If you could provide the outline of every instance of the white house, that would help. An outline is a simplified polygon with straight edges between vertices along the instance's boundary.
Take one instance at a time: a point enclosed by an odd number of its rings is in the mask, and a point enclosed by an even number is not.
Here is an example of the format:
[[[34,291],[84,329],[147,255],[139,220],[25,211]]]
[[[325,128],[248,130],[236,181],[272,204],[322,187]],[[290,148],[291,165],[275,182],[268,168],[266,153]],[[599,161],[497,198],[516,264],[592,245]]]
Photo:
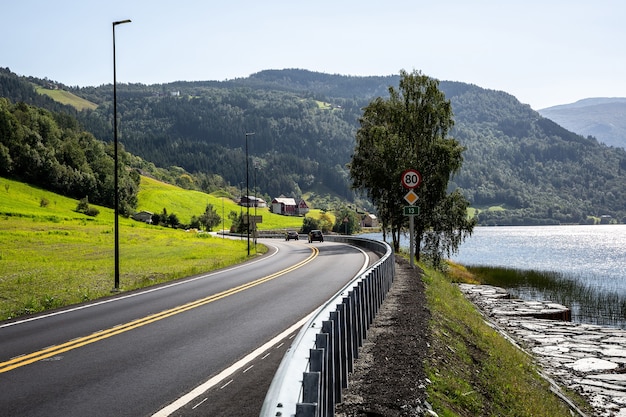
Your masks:
[[[266,201],[261,198],[259,198],[252,196],[243,196],[240,200],[240,205],[242,206],[253,207],[263,208],[267,207],[267,205]]]

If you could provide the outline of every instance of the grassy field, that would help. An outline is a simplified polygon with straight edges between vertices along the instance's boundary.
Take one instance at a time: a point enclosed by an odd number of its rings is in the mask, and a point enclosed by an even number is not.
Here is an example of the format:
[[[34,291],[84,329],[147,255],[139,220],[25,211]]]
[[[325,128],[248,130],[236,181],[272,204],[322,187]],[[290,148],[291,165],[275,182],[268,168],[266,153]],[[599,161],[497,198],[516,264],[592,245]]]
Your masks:
[[[215,210],[224,221],[224,228],[229,231],[231,224],[228,214],[232,211],[245,213],[247,209],[238,205],[231,199],[195,191],[187,190],[146,177],[142,177],[140,191],[138,196],[139,202],[137,211],[145,210],[154,213],[161,213],[165,207],[168,214],[175,213],[182,223],[188,223],[193,215],[200,216],[205,210],[207,204],[212,204]],[[258,224],[259,230],[293,229],[299,229],[302,225],[303,217],[286,216],[270,213],[269,208],[256,208],[256,215],[262,216],[262,223]],[[250,207],[250,216],[255,215],[255,208]],[[318,216],[317,211],[313,209],[311,216]],[[221,230],[223,225],[219,225],[214,230]]]
[[[110,294],[114,280],[114,237],[113,230],[114,214],[111,209],[96,206],[101,213],[95,218],[75,212],[78,201],[17,182],[0,178],[0,320],[94,299]],[[120,217],[120,286],[126,291],[208,271],[244,261],[247,257],[247,241],[223,239],[206,234],[148,225]],[[203,213],[207,203],[211,203],[221,216],[222,201],[226,215],[231,209],[239,212],[240,207],[228,200],[198,192],[185,190],[143,177],[139,195],[139,208],[160,213],[164,207],[184,221]],[[283,216],[268,213],[266,209],[257,209],[263,216],[262,228],[297,229],[301,227],[303,218]],[[266,250],[258,244],[258,252]],[[231,227],[227,220],[225,228]]]
[[[61,90],[46,89],[40,86],[35,86],[36,91],[37,93],[46,95],[59,102],[63,104],[70,105],[74,107],[78,110],[90,109],[93,110],[97,108],[97,104],[93,103],[89,101],[79,97],[67,91]]]

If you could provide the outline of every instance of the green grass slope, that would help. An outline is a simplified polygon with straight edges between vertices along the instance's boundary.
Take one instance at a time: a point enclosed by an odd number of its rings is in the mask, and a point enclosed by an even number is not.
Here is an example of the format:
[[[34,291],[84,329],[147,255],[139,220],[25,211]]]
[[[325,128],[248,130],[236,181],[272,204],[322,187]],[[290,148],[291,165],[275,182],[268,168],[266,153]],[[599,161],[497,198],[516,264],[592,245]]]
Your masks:
[[[101,213],[96,217],[90,217],[74,211],[78,201],[15,181],[0,178],[0,320],[95,299],[110,294],[114,280],[114,214],[111,209],[95,206]],[[209,271],[243,261],[247,258],[246,240],[223,239],[206,234],[147,225],[121,216],[120,221],[120,282],[122,290],[129,290]],[[163,202],[182,218],[202,213],[207,202],[221,205],[221,199],[143,178],[139,198],[141,208],[163,207]],[[284,218],[279,222],[269,220],[267,224],[295,222],[301,224],[302,218]],[[224,207],[235,208],[234,203],[224,200]],[[260,244],[256,250],[264,251]]]
[[[232,199],[212,195],[197,191],[187,190],[146,177],[142,177],[138,199],[139,201],[137,211],[145,210],[154,213],[162,213],[164,208],[170,214],[176,214],[182,223],[189,223],[192,216],[201,216],[204,212],[207,204],[212,204],[214,209],[224,221],[224,228],[230,231],[231,222],[227,215],[233,210],[238,214],[247,212],[247,208],[239,206]],[[262,216],[262,223],[258,224],[259,230],[291,229],[301,229],[303,217],[284,216],[272,213],[266,208],[256,208],[250,207],[250,215]],[[219,225],[214,230],[221,230],[223,225]]]
[[[97,108],[98,105],[75,95],[67,91],[56,89],[47,89],[40,86],[35,86],[36,91],[37,93],[46,95],[50,97],[54,100],[63,104],[70,105],[79,110],[89,109],[93,110]]]

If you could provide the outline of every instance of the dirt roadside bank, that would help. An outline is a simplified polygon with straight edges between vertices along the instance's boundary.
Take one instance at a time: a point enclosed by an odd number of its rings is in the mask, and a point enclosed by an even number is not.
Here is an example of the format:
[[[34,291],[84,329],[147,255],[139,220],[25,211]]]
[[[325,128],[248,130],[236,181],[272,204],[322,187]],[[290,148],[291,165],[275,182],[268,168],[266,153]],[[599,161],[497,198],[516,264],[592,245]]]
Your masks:
[[[429,350],[429,333],[428,326],[430,314],[427,308],[424,285],[420,277],[421,269],[411,269],[409,262],[402,258],[396,256],[396,277],[393,285],[369,330],[353,372],[350,376],[348,389],[344,391],[342,402],[336,406],[336,417],[393,417],[424,416],[431,415],[426,400],[426,377],[423,365]]]

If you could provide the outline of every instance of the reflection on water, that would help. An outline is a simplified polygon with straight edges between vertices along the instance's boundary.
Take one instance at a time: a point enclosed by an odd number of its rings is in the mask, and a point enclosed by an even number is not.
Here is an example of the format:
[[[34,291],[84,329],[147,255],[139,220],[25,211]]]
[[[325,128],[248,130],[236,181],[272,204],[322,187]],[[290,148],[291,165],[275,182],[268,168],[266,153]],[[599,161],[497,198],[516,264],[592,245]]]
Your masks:
[[[579,317],[581,321],[590,322],[602,321],[597,308],[587,305],[592,298],[598,306],[607,304],[606,309],[612,317],[610,325],[617,323],[621,328],[626,320],[622,299],[626,299],[626,225],[597,225],[591,226],[476,227],[473,235],[462,244],[458,253],[451,257],[453,261],[469,266],[481,266],[500,267],[519,270],[543,271],[558,274],[563,280],[548,291],[532,286],[511,286],[510,289],[521,298],[563,300],[572,309],[573,317]],[[559,288],[570,287],[569,282],[579,287],[575,292],[580,294],[581,300],[571,297],[564,299],[562,294],[558,295]],[[382,239],[382,234],[373,234],[365,236],[376,239]],[[408,248],[408,236],[400,244]]]

